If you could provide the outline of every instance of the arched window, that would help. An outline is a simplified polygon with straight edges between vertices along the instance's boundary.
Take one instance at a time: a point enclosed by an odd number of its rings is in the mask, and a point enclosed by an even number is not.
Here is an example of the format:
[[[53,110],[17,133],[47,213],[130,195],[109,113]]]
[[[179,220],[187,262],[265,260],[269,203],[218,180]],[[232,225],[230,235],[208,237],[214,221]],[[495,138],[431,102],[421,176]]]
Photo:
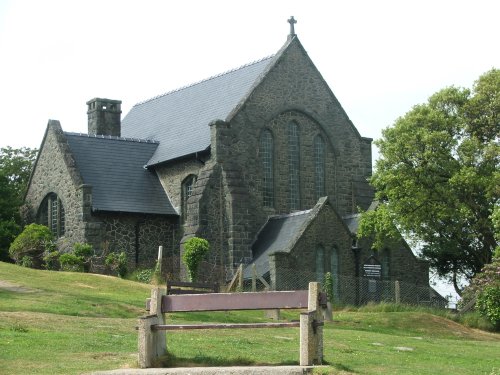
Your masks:
[[[58,196],[54,193],[49,193],[44,199],[41,204],[39,208],[37,221],[41,224],[47,226],[52,232],[54,236],[58,238],[63,236],[65,232],[65,211],[62,202]]]
[[[331,252],[330,261],[331,262],[330,266],[333,282],[333,289],[335,300],[338,300],[339,296],[339,273],[340,269],[339,264],[339,258],[338,249],[335,247],[333,247]]]
[[[185,220],[187,213],[187,202],[189,198],[193,193],[193,191],[194,185],[197,179],[196,175],[190,175],[186,177],[182,183],[181,190],[181,213],[183,220]]]
[[[316,248],[316,255],[315,253],[316,259],[316,281],[322,283],[323,283],[324,279],[325,269],[325,252],[323,246],[319,245]]]
[[[289,208],[291,211],[300,209],[300,147],[299,128],[296,122],[290,122],[288,125],[288,151],[289,173]]]
[[[315,189],[316,199],[325,196],[325,144],[323,138],[318,134],[314,139],[314,163],[315,171],[314,169],[315,177]]]
[[[259,145],[259,152],[262,170],[262,191],[263,205],[266,207],[274,207],[274,166],[273,162],[274,156],[274,146],[273,137],[271,133],[267,128],[261,133]]]
[[[386,279],[390,278],[390,253],[388,249],[384,249],[380,255],[381,259],[380,258],[381,264],[381,275],[383,279]]]

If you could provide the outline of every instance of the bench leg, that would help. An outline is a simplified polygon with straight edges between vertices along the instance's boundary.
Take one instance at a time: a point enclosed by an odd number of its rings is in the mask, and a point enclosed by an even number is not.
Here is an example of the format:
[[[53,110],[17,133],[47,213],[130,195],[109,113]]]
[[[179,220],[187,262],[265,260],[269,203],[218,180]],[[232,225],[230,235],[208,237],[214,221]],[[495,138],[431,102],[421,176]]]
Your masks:
[[[165,316],[162,314],[161,309],[162,296],[166,294],[165,288],[153,288],[151,292],[150,309],[150,315],[139,318],[138,327],[138,364],[140,368],[150,368],[156,359],[166,354],[167,347],[166,342],[166,331],[155,331],[151,326],[165,324]]]
[[[155,337],[157,332],[152,332],[151,326],[158,324],[158,317],[155,315],[147,315],[149,316],[140,317],[138,321],[138,364],[140,368],[147,368],[151,367],[153,362],[156,357],[156,352]]]
[[[300,318],[300,365],[305,366],[318,365],[322,364],[323,354],[323,316],[321,308],[319,305],[319,294],[320,292],[319,283],[315,282],[311,282],[309,285],[309,291],[308,312],[301,313]]]
[[[162,296],[166,295],[166,289],[162,288],[154,287],[151,291],[150,314],[157,316],[158,320],[157,324],[162,325],[166,324],[165,317],[161,310]],[[166,354],[167,350],[166,331],[156,331],[154,335],[155,345],[155,354],[157,358]]]

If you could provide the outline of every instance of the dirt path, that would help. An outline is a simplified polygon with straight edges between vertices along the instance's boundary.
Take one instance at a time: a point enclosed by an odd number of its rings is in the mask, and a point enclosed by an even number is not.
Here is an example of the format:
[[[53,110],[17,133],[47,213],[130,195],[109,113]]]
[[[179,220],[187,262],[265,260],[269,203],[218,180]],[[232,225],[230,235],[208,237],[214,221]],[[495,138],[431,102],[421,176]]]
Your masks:
[[[3,290],[14,292],[23,293],[31,293],[37,291],[34,289],[23,287],[19,285],[11,283],[7,281],[0,280],[0,289]]]

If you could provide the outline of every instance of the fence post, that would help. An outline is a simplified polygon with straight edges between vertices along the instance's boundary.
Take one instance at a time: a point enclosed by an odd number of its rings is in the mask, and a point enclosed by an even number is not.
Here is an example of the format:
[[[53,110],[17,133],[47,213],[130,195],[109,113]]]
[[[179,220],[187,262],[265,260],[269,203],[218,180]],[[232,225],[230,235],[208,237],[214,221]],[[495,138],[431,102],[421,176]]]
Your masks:
[[[401,302],[400,295],[400,284],[399,280],[396,280],[395,283],[395,300],[396,304],[399,304]]]
[[[238,269],[239,276],[238,281],[238,285],[239,291],[243,292],[243,264],[240,264],[239,268]]]
[[[256,284],[257,275],[256,266],[254,262],[252,265],[252,292],[256,292],[257,291]]]
[[[322,364],[323,354],[323,329],[322,325],[323,321],[321,308],[319,302],[320,284],[317,282],[309,282],[308,307],[308,311],[300,314],[300,366],[309,366],[315,364]]]

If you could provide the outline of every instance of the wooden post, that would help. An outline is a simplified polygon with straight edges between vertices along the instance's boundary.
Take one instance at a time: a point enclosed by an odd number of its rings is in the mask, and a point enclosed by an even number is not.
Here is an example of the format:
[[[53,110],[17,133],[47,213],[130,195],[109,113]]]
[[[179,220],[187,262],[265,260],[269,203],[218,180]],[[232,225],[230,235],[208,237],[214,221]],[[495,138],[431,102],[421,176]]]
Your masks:
[[[257,275],[256,266],[254,262],[252,265],[252,292],[256,292],[257,291],[256,284]]]
[[[243,292],[243,264],[240,264],[239,268],[238,269],[239,276],[238,279],[238,285],[239,291]]]
[[[395,283],[395,303],[397,304],[401,303],[400,292],[400,284],[399,280],[396,280]]]
[[[301,313],[300,320],[300,366],[308,366],[318,364],[322,364],[323,354],[323,317],[322,310],[319,304],[320,284],[317,282],[309,282],[308,307],[308,311],[305,313]]]
[[[154,338],[155,332],[152,331],[151,326],[158,324],[158,317],[155,315],[147,315],[139,318],[138,323],[138,364],[139,368],[147,368],[151,367],[155,358],[155,343]]]
[[[165,315],[161,312],[162,296],[166,295],[166,289],[164,288],[154,287],[151,291],[150,314],[157,317],[157,324],[161,325],[165,324]],[[157,331],[153,333],[153,358],[155,359],[166,354],[167,348],[166,335],[166,331]]]

